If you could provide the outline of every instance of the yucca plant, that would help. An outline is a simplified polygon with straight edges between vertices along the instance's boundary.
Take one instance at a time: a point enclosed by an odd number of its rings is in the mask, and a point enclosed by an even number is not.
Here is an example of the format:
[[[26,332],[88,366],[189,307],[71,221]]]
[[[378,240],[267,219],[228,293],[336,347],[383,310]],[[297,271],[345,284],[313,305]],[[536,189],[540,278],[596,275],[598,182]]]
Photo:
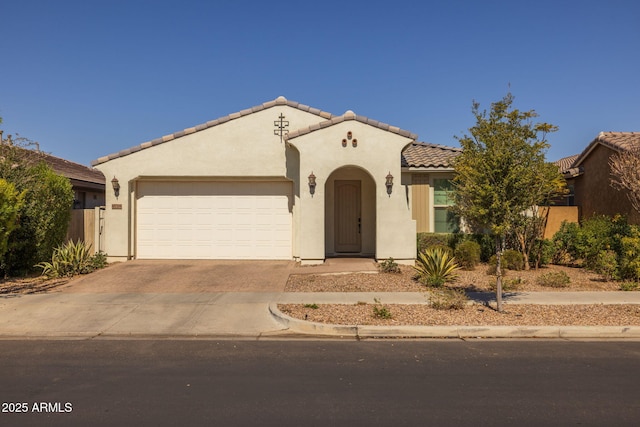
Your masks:
[[[35,265],[43,270],[42,274],[51,278],[72,276],[78,274],[83,274],[88,273],[91,269],[92,256],[90,252],[90,246],[86,246],[82,240],[76,242],[70,241],[65,244],[55,249],[52,255],[51,262],[43,262]]]
[[[436,287],[440,287],[446,282],[454,280],[456,276],[456,271],[460,269],[454,257],[449,250],[437,247],[428,249],[420,253],[416,262],[416,266],[412,267],[417,271],[417,279],[422,283],[428,286]]]

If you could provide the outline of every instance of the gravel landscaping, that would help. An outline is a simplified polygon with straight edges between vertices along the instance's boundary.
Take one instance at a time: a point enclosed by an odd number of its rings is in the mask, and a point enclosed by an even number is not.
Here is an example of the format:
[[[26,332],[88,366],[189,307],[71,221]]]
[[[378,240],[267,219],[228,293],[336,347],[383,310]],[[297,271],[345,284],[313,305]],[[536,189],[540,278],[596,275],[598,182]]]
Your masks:
[[[640,325],[640,305],[530,305],[505,303],[505,310],[500,314],[490,306],[479,303],[470,304],[459,310],[437,310],[429,306],[425,297],[425,304],[402,305],[382,303],[376,306],[372,304],[320,304],[315,308],[299,304],[280,304],[279,309],[294,318],[323,323],[355,325],[431,325],[484,326],[633,326]],[[290,276],[285,291],[292,292],[420,292],[428,293],[429,289],[414,280],[414,269],[402,266],[401,273],[310,274]],[[620,291],[620,284],[616,282],[606,282],[598,275],[579,268],[559,266],[550,266],[539,270],[506,272],[505,281],[509,291],[526,292],[603,291]],[[460,271],[456,282],[446,286],[472,292],[490,292],[496,278],[487,274],[487,265],[481,265],[473,271]],[[567,287],[547,287],[537,284],[537,279],[540,275],[556,271],[564,271],[572,281]],[[385,308],[391,318],[374,315],[374,307]]]
[[[285,292],[422,292],[428,289],[414,279],[414,269],[408,266],[401,266],[401,273],[309,274],[291,275],[285,288]],[[504,291],[545,292],[582,291],[617,291],[621,288],[618,282],[606,282],[602,280],[601,276],[581,268],[574,268],[554,265],[536,270],[522,271],[508,271],[504,277],[504,281],[508,288]],[[481,265],[472,271],[459,270],[457,281],[446,286],[479,292],[492,291],[491,284],[495,282],[495,277],[487,274],[487,265]],[[569,286],[562,288],[545,287],[537,284],[536,279],[543,274],[557,271],[565,272],[571,280]]]

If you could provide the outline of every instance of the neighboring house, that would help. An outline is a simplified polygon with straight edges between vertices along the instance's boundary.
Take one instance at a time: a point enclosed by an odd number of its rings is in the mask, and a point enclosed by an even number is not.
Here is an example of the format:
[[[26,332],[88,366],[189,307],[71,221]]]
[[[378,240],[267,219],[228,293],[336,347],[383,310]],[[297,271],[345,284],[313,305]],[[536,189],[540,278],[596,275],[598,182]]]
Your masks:
[[[67,177],[70,181],[74,194],[74,209],[92,209],[96,207],[105,205],[105,179],[103,174],[99,170],[92,168],[47,154],[40,152],[33,152],[39,156],[58,174]]]
[[[350,111],[338,116],[279,97],[275,100],[140,145],[96,160],[92,163],[111,181],[106,197],[104,250],[111,259],[294,259],[306,264],[322,263],[329,256],[359,256],[386,259],[392,257],[399,262],[412,263],[416,255],[416,231],[449,231],[448,214],[450,183],[453,171],[449,161],[460,153],[460,149],[416,142],[417,136],[405,130],[357,115]]]
[[[34,149],[26,148],[13,144],[11,134],[5,140],[0,129],[0,141],[4,144],[18,150],[19,156],[23,161],[32,163],[44,162],[58,174],[63,176],[69,179],[74,193],[74,202],[73,209],[92,209],[99,206],[104,206],[105,202],[105,179],[103,174],[99,170],[66,160],[40,151],[37,143],[33,144],[39,149]]]
[[[601,132],[585,149],[581,154],[556,161],[567,181],[569,188],[573,190],[573,196],[567,200],[572,204],[578,206],[580,218],[587,218],[597,215],[604,215],[613,216],[617,214],[625,215],[631,223],[640,224],[640,214],[634,210],[627,197],[626,191],[617,190],[611,186],[611,169],[609,163],[611,156],[616,153],[623,153],[631,147],[640,144],[640,132]]]

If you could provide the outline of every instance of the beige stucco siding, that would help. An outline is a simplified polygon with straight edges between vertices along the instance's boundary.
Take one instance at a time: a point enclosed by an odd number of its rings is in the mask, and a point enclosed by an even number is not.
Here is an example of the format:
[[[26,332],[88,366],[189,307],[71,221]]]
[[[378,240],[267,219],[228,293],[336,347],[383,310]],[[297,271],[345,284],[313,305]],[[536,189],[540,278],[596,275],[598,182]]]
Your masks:
[[[317,115],[284,105],[267,109],[199,131],[187,130],[187,135],[96,165],[96,168],[103,172],[108,182],[115,176],[121,185],[119,197],[115,196],[112,188],[108,184],[106,200],[105,225],[106,229],[105,250],[111,259],[126,259],[135,256],[134,246],[135,236],[135,181],[141,178],[188,179],[192,180],[218,178],[259,179],[290,178],[298,172],[297,156],[286,154],[287,149],[278,135],[274,135],[274,123],[282,113],[289,122],[289,130],[314,124],[324,120]]]
[[[381,259],[392,257],[402,260],[415,259],[415,222],[411,217],[408,195],[402,184],[400,158],[402,149],[412,141],[410,139],[354,120],[348,120],[324,129],[295,137],[289,142],[296,147],[300,154],[300,183],[306,183],[307,177],[312,171],[317,178],[317,186],[312,197],[308,185],[300,185],[300,222],[298,241],[301,259],[318,260],[324,259],[327,248],[325,240],[325,210],[327,181],[334,171],[346,166],[362,169],[370,175],[375,186],[376,258]],[[388,195],[384,178],[389,172],[395,177],[392,193]],[[352,132],[352,138],[357,140],[357,147],[353,146],[351,139],[344,148],[342,142],[348,132]]]

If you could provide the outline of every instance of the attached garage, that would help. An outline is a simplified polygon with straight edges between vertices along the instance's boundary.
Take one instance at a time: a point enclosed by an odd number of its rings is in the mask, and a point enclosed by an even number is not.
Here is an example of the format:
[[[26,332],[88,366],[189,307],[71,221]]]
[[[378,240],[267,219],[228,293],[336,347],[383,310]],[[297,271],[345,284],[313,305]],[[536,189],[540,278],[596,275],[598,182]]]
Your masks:
[[[136,193],[136,257],[140,259],[292,259],[292,183],[288,181],[262,181],[248,182],[226,181],[168,181],[142,180],[137,182]]]

